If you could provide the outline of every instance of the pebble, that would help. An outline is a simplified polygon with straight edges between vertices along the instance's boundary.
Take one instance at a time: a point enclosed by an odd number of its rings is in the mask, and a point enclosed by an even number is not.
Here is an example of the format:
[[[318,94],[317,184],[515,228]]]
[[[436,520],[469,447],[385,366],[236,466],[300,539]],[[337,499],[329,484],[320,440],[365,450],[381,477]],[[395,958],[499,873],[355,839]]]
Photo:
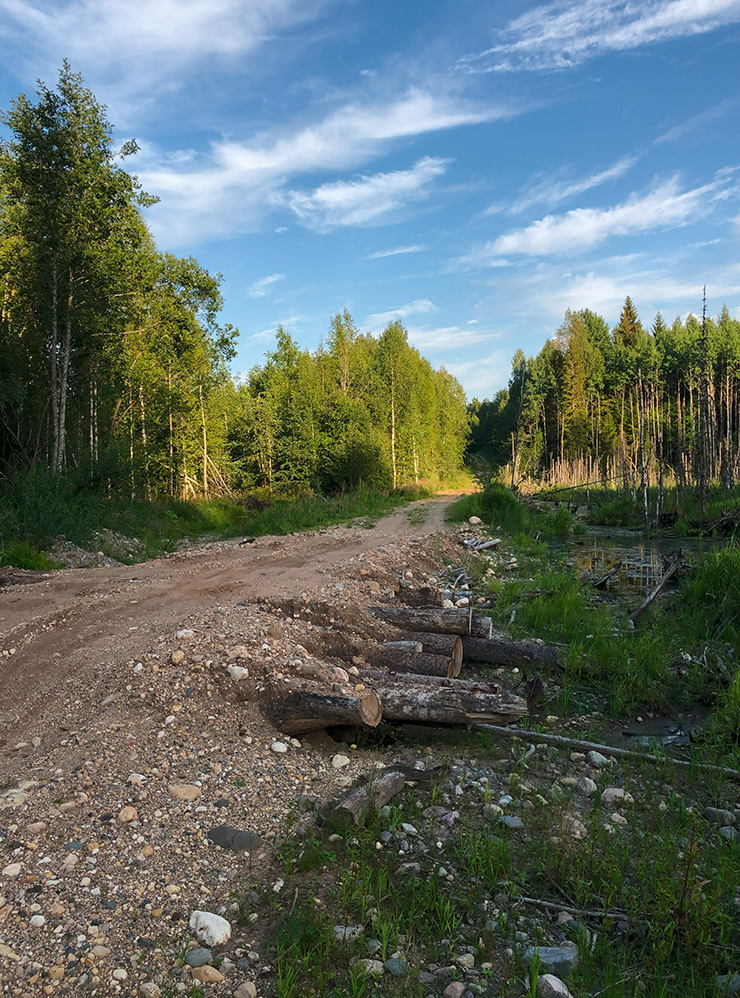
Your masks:
[[[407,970],[407,965],[405,959],[398,957],[391,957],[384,962],[384,968],[393,976],[399,977],[405,975]]]
[[[197,968],[211,963],[213,959],[212,951],[206,948],[200,947],[190,950],[185,956],[184,963],[191,968]]]
[[[335,925],[332,930],[335,941],[339,942],[352,941],[358,939],[363,931],[363,925]]]
[[[710,807],[706,807],[703,812],[704,818],[710,822],[724,826],[733,825],[736,823],[734,814],[726,810]]]
[[[271,744],[271,749],[274,753],[279,754],[284,754],[288,752],[288,746],[284,742],[280,741],[276,741]]]
[[[2,871],[3,876],[9,879],[14,879],[18,877],[22,871],[22,863],[13,863],[6,866]]]
[[[536,993],[537,998],[572,998],[571,993],[563,981],[551,974],[546,974],[538,977]]]
[[[34,927],[40,927],[44,925],[46,921],[44,915],[36,914],[31,917],[30,921],[30,925]]]
[[[443,991],[444,998],[462,998],[466,988],[465,984],[458,981],[454,981]]]
[[[728,841],[736,841],[740,835],[735,827],[728,825],[720,828],[720,836]]]
[[[125,806],[120,811],[118,815],[118,822],[121,824],[127,824],[138,820],[138,813],[136,808],[132,806]]]
[[[224,975],[214,967],[208,966],[201,966],[196,968],[192,972],[192,978],[200,983],[218,983],[226,979]]]
[[[139,988],[139,993],[142,998],[160,998],[160,988],[155,982],[143,982]]]
[[[336,754],[332,759],[332,767],[335,769],[339,769],[349,765],[350,759],[346,755],[340,754]]]
[[[500,820],[508,827],[512,829],[520,829],[524,828],[524,825],[520,818],[514,816],[504,815]]]
[[[481,525],[483,521],[480,517],[474,515],[474,516],[469,517],[468,523],[472,525]]]
[[[601,768],[609,763],[609,760],[602,754],[596,751],[589,751],[586,757],[586,761],[592,766],[597,768]]]
[[[740,993],[740,975],[735,975],[731,977],[728,975],[717,975],[715,981],[717,989],[723,994],[728,994],[732,995]]]
[[[185,628],[178,630],[175,634],[175,638],[179,640],[188,640],[194,637],[194,631],[189,628]]]
[[[227,824],[215,827],[207,832],[207,838],[222,848],[237,852],[250,852],[265,842],[259,835],[247,830],[241,830]]]
[[[530,965],[535,954],[539,956],[541,968],[547,973],[564,977],[568,977],[571,971],[578,966],[578,949],[575,943],[567,941],[560,946],[548,947],[537,947],[533,946],[527,947],[522,955],[523,963]]]
[[[213,913],[197,910],[190,915],[189,926],[195,933],[199,940],[207,946],[215,946],[225,943],[231,936],[231,925],[227,920]]]
[[[234,992],[234,998],[257,998],[257,989],[254,983],[249,981],[239,985]]]
[[[230,664],[227,668],[227,670],[230,675],[235,681],[240,681],[249,677],[249,672],[247,668],[233,664]]]
[[[632,796],[621,788],[615,788],[611,787],[604,790],[601,795],[601,802],[611,805],[617,805],[620,803],[628,804],[633,802]]]
[[[469,953],[465,953],[454,958],[455,962],[460,966],[466,969],[472,969],[475,964],[475,958],[473,954]]]
[[[192,801],[200,798],[202,793],[201,788],[195,785],[187,784],[172,784],[169,789],[170,795],[177,800],[186,801]]]
[[[384,964],[381,961],[367,958],[358,960],[355,965],[363,970],[367,975],[375,977],[382,977],[385,972]]]
[[[112,976],[114,980],[120,981],[124,981],[128,979],[128,972],[123,968],[118,968],[112,972]]]
[[[185,654],[182,650],[178,649],[173,652],[171,656],[171,660],[172,664],[177,665],[181,664],[185,658]]]
[[[597,792],[597,784],[589,777],[584,776],[579,779],[576,785],[578,790],[586,796],[590,796]]]

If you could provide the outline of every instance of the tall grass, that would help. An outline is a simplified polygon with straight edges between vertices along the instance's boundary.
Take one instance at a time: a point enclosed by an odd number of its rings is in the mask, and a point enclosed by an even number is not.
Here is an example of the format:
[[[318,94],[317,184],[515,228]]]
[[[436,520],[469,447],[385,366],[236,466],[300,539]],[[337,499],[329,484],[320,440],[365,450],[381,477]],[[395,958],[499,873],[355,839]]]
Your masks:
[[[181,539],[209,536],[214,538],[244,535],[287,534],[302,530],[328,526],[358,518],[372,518],[380,516],[397,506],[429,494],[425,489],[404,489],[386,493],[361,487],[357,491],[334,497],[312,495],[295,498],[257,499],[248,496],[238,501],[222,498],[188,502],[173,499],[150,502],[111,495],[78,482],[72,477],[55,476],[43,471],[36,471],[14,480],[0,496],[0,562],[28,568],[51,567],[38,553],[51,549],[59,535],[82,547],[93,541],[105,550],[107,545],[94,537],[101,531],[107,530],[140,540],[134,560],[143,560],[171,550]],[[118,558],[121,551],[110,551]]]

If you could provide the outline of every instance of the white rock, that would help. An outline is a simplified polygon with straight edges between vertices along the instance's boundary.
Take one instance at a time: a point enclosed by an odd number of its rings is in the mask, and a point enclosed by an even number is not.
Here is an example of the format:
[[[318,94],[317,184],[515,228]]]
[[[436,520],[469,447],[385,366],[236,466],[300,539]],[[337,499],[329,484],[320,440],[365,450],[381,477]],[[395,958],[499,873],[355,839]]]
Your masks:
[[[605,789],[601,796],[601,801],[606,804],[612,805],[618,805],[622,803],[628,804],[633,802],[632,796],[621,788],[610,787]]]
[[[226,919],[212,913],[196,910],[191,914],[189,925],[201,942],[208,947],[220,945],[229,940],[231,936],[231,925]]]
[[[472,525],[481,525],[482,521],[480,517],[474,515],[474,516],[469,517],[468,523]]]
[[[247,981],[238,986],[234,992],[234,998],[257,998],[257,988],[251,981]]]
[[[183,629],[179,630],[175,633],[175,637],[179,640],[186,640],[190,639],[194,637],[194,631],[188,627]]]
[[[284,742],[276,741],[271,744],[271,749],[274,753],[279,754],[284,754],[288,752],[288,747]]]
[[[3,876],[9,879],[14,879],[18,877],[22,870],[22,863],[12,863],[5,867],[2,872]]]
[[[538,977],[537,984],[537,998],[572,998],[571,993],[563,981],[551,974],[546,974]]]
[[[589,777],[584,776],[577,781],[577,789],[582,793],[588,796],[593,795],[597,790],[597,784]]]
[[[45,923],[45,918],[43,915],[37,914],[32,916],[30,920],[30,924],[35,927],[42,927]]]
[[[125,981],[128,977],[128,972],[123,968],[119,968],[113,971],[112,976],[115,980],[120,981]]]
[[[248,678],[249,672],[247,668],[231,664],[230,663],[227,670],[234,680],[239,681]]]
[[[340,754],[336,754],[332,759],[332,768],[339,769],[349,765],[350,760],[347,756]]]
[[[609,763],[609,760],[602,754],[596,751],[590,751],[586,757],[586,761],[591,765],[597,768],[601,768]]]

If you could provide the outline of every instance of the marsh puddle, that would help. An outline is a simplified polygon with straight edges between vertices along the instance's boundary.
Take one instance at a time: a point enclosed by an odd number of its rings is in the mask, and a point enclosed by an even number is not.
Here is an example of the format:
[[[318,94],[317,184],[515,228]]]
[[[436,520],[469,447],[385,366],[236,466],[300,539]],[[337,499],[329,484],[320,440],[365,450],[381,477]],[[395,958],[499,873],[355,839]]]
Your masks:
[[[707,542],[696,538],[648,538],[632,532],[606,528],[602,531],[592,528],[589,533],[568,543],[567,549],[571,562],[579,574],[589,573],[596,577],[604,574],[621,562],[619,570],[607,585],[607,591],[624,598],[628,604],[636,604],[642,596],[660,580],[667,566],[675,557],[679,550],[683,550],[687,561],[691,561],[699,551],[707,547]],[[669,583],[669,589],[677,583]]]

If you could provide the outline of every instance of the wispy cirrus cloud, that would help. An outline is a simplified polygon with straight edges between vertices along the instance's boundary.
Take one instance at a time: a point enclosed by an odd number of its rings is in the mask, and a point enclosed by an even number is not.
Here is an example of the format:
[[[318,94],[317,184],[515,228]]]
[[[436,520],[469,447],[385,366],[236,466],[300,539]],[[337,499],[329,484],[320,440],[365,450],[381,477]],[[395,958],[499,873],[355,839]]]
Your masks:
[[[371,260],[382,259],[399,255],[411,254],[425,251],[428,247],[423,244],[414,244],[409,246],[404,246],[386,250],[379,250],[369,255],[364,259]]]
[[[659,183],[645,194],[633,196],[623,203],[605,208],[577,208],[560,215],[548,215],[523,228],[506,233],[474,251],[460,262],[478,267],[493,265],[501,258],[520,255],[533,257],[579,252],[595,247],[613,237],[642,234],[652,230],[667,229],[683,226],[709,211],[714,202],[737,194],[736,190],[728,186],[729,175],[723,171],[711,183],[683,191],[677,177]]]
[[[691,117],[664,132],[654,140],[655,144],[667,143],[681,140],[703,128],[703,126],[719,119],[729,112],[737,108],[740,103],[737,98],[728,98],[698,114]]]
[[[624,176],[635,164],[638,158],[632,154],[622,158],[608,168],[574,180],[543,178],[536,178],[527,185],[520,196],[510,203],[498,202],[484,212],[484,217],[503,212],[514,214],[520,214],[542,204],[551,207]]]
[[[429,299],[419,299],[384,312],[371,314],[366,317],[364,325],[374,328],[381,327],[392,321],[401,321],[412,315],[425,314],[430,314],[438,311],[438,307]]]
[[[330,4],[330,0],[219,0],[59,0],[51,5],[25,0],[0,0],[0,38],[8,42],[5,53],[11,66],[16,59],[24,70],[40,68],[46,62],[57,67],[61,51],[75,66],[81,65],[131,94],[148,90],[155,81],[161,81],[165,92],[178,88],[182,72],[213,59],[239,59],[281,35],[316,19]]]
[[[470,73],[554,70],[572,68],[605,53],[631,50],[641,46],[704,34],[720,27],[740,22],[740,0],[609,0],[559,0],[553,3],[536,7],[511,21],[499,34],[497,43],[483,52],[468,56],[459,62],[459,68]]]
[[[406,203],[427,198],[431,192],[432,181],[444,174],[448,160],[428,157],[421,160],[408,170],[381,173],[352,180],[326,183],[309,193],[290,191],[287,199],[288,205],[302,225],[315,231],[326,232],[339,226],[378,224],[396,220],[387,216],[399,211]]]
[[[518,113],[513,107],[474,104],[451,97],[430,94],[414,89],[397,98],[363,103],[348,102],[312,124],[273,130],[244,140],[223,139],[212,144],[210,150],[173,163],[172,154],[158,156],[149,148],[139,175],[145,189],[162,199],[148,214],[156,233],[166,235],[168,243],[183,244],[195,237],[205,239],[258,229],[267,213],[276,209],[291,210],[309,224],[343,224],[340,202],[345,201],[345,212],[351,215],[352,199],[359,220],[371,211],[366,195],[373,185],[373,178],[324,185],[308,195],[296,195],[291,203],[290,178],[320,170],[337,171],[366,162],[383,153],[398,140],[505,117]],[[427,157],[410,170],[380,175],[376,183],[389,197],[393,186],[419,189],[419,181],[429,182],[443,170],[446,160]]]
[[[257,280],[249,287],[247,292],[250,297],[255,298],[261,298],[271,293],[273,285],[283,280],[285,275],[281,273],[276,273],[262,277]]]

